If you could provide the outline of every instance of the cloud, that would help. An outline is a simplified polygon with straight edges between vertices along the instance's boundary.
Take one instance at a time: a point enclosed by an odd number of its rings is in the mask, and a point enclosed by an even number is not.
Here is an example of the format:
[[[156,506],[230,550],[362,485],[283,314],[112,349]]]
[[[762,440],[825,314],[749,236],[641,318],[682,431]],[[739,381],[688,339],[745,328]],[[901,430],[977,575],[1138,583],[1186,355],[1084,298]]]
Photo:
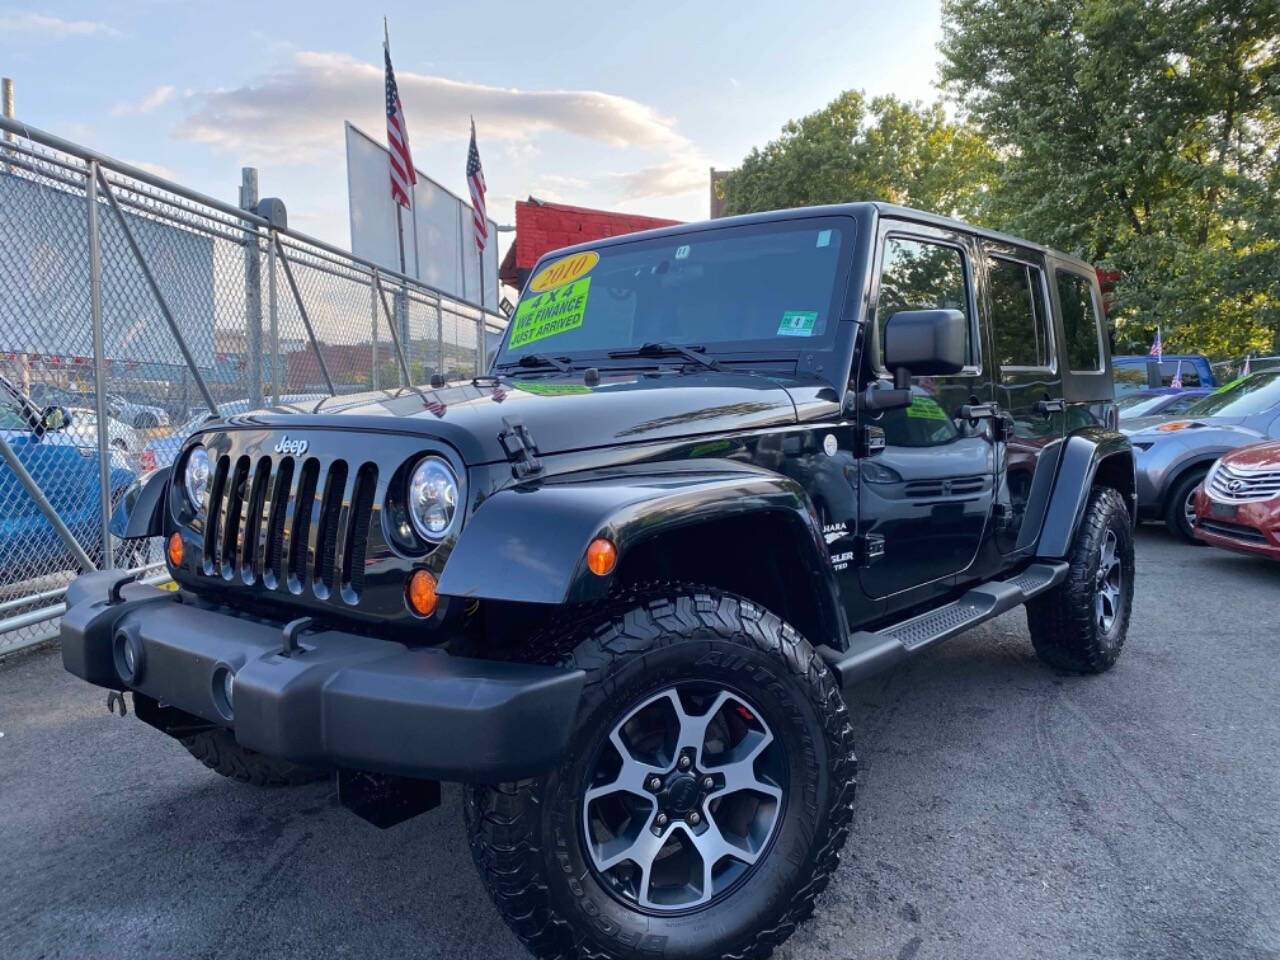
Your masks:
[[[119,35],[119,31],[101,21],[75,20],[67,20],[49,15],[31,12],[17,12],[0,15],[0,33],[17,33],[40,34],[60,39],[76,36],[109,35],[114,36]]]
[[[170,168],[162,164],[139,161],[132,164],[132,165],[142,170],[155,176],[174,181],[179,179],[177,173]]]
[[[708,166],[700,155],[690,152],[681,158],[669,163],[647,167],[631,172],[610,174],[607,180],[614,185],[621,201],[677,196],[697,191],[708,189]]]
[[[111,116],[142,115],[149,114],[173,99],[177,92],[176,88],[171,85],[162,85],[157,87],[139,101],[135,103],[123,102],[117,103],[110,111]]]
[[[342,53],[296,52],[291,64],[248,85],[194,95],[195,109],[175,128],[178,137],[231,151],[248,146],[273,152],[280,159],[304,163],[334,149],[341,120],[349,119],[373,132],[384,126],[382,110],[383,68]],[[690,142],[675,130],[674,123],[646,104],[624,97],[593,90],[533,91],[463,82],[410,72],[399,72],[396,79],[406,111],[410,136],[457,137],[464,133],[470,114],[481,118],[482,134],[488,140],[524,140],[540,134],[557,131],[590,139],[612,147],[684,150]]]

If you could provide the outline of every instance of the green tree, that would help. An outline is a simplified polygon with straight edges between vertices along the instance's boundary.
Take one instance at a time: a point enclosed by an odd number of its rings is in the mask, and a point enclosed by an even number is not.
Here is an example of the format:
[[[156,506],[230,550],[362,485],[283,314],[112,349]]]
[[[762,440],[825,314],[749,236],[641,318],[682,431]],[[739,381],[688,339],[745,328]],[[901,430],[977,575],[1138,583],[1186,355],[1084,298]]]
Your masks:
[[[969,218],[980,213],[995,170],[995,157],[983,138],[970,126],[948,120],[940,104],[908,103],[889,96],[867,100],[860,91],[846,91],[821,110],[784,125],[780,138],[750,152],[739,169],[730,173],[721,184],[729,213],[735,213],[862,200],[880,200],[898,203]]]
[[[1167,346],[1229,357],[1251,349],[1280,349],[1280,176],[1275,172],[1280,131],[1280,5],[1275,0],[944,0],[941,82],[1001,157],[994,188],[986,197],[985,220],[1121,272],[1113,303],[1121,343],[1147,342],[1159,323]]]

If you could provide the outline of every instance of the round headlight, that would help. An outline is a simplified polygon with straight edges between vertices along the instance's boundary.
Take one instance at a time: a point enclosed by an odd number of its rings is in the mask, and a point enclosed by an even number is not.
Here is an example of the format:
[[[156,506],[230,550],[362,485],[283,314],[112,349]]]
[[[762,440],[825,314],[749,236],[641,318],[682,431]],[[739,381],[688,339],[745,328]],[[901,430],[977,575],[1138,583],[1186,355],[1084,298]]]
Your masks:
[[[458,514],[458,499],[459,492],[457,478],[448,463],[437,457],[426,457],[415,469],[410,480],[408,501],[410,517],[418,533],[426,539],[434,542],[443,539],[452,529]]]
[[[203,508],[203,502],[208,487],[210,472],[210,465],[208,453],[202,445],[196,445],[187,456],[184,472],[183,481],[184,491],[191,506],[198,512]]]

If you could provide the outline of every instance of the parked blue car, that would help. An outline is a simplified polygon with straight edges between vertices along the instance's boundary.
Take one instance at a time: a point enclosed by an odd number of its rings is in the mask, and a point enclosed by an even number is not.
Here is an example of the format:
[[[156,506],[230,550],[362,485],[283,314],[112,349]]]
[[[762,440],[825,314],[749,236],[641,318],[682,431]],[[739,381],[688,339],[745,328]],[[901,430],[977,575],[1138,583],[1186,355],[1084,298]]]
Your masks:
[[[62,407],[50,407],[42,410],[7,379],[0,376],[0,433],[74,536],[96,562],[101,555],[102,509],[97,451],[77,446],[74,438],[66,433],[71,418]],[[79,569],[79,563],[5,461],[0,459],[0,584],[6,585],[61,570]],[[134,480],[136,475],[113,460],[108,473],[110,494],[114,503]]]
[[[1218,386],[1209,360],[1206,356],[1197,354],[1180,355],[1167,353],[1158,362],[1155,357],[1147,355],[1126,355],[1114,356],[1112,360],[1115,394],[1117,398],[1132,392],[1159,386],[1169,386],[1180,365],[1183,388],[1212,387]]]

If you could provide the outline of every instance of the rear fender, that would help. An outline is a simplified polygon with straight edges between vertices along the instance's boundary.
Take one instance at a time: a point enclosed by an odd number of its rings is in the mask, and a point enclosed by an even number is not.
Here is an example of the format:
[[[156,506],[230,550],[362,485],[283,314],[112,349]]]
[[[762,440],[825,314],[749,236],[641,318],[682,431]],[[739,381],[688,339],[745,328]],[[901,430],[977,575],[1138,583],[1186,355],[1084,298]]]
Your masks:
[[[1134,454],[1129,440],[1121,434],[1097,426],[1077,431],[1068,437],[1057,473],[1036,553],[1037,557],[1057,559],[1067,557],[1087,506],[1090,492],[1096,481],[1118,489],[1129,508],[1131,524],[1135,521],[1137,508]]]
[[[534,485],[506,489],[487,499],[468,520],[446,564],[437,589],[443,595],[554,605],[585,602],[605,596],[628,551],[644,541],[681,527],[778,511],[790,517],[804,536],[803,552],[814,572],[825,579],[824,599],[835,607],[835,580],[818,519],[802,487],[791,479],[754,466],[728,461],[700,461],[696,464],[647,465],[582,472]],[[586,548],[597,536],[611,540],[618,549],[619,562],[612,573],[602,577],[590,572],[585,561]],[[840,622],[833,610],[831,622]]]

